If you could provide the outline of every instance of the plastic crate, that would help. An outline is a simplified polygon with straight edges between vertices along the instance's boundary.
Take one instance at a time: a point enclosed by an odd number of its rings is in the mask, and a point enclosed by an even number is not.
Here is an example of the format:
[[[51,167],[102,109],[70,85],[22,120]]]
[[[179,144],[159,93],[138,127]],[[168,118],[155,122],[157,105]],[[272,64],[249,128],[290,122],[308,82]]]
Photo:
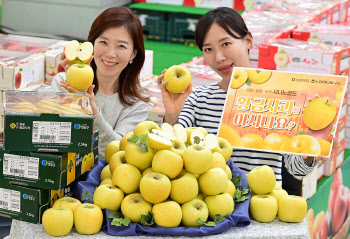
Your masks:
[[[178,43],[179,43],[191,46],[195,46],[195,42],[194,38],[195,30],[197,24],[201,16],[201,15],[184,14],[176,13],[169,13],[169,15],[167,25],[167,42]]]
[[[138,16],[141,22],[143,27],[144,37],[145,40],[161,41],[166,42],[167,14],[168,13],[164,12],[148,10],[138,9],[134,11]]]

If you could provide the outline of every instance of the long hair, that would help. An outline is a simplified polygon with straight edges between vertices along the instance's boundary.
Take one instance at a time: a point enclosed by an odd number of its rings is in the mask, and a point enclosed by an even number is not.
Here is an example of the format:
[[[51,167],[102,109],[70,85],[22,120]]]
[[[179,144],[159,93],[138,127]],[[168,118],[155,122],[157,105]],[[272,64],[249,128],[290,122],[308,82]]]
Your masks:
[[[124,105],[131,105],[138,101],[138,99],[145,101],[150,100],[143,94],[143,90],[140,84],[139,75],[145,60],[145,49],[143,39],[143,29],[140,21],[137,15],[136,15],[129,9],[125,7],[114,7],[105,10],[95,19],[90,29],[87,40],[93,44],[98,37],[105,31],[111,28],[124,26],[130,35],[133,41],[134,48],[137,52],[132,64],[128,64],[124,70],[120,73],[118,84],[119,101]],[[96,65],[93,59],[91,66],[95,73],[93,84],[95,85],[94,92],[95,94],[98,90],[99,86],[96,74]]]
[[[195,42],[198,47],[202,52],[203,43],[206,36],[209,30],[213,23],[217,23],[221,27],[230,35],[234,38],[238,39],[242,39],[246,36],[251,34],[248,29],[243,19],[240,14],[231,8],[225,7],[220,7],[213,9],[208,12],[202,16],[197,24],[195,34]],[[236,36],[232,31],[232,30],[238,34],[240,36]]]

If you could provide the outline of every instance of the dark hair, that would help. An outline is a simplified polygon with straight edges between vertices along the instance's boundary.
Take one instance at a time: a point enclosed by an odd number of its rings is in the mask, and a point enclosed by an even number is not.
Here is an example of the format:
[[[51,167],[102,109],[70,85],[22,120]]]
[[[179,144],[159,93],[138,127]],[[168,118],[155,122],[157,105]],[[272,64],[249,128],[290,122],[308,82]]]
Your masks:
[[[243,19],[240,14],[231,8],[225,7],[220,7],[213,9],[208,12],[202,16],[197,24],[195,34],[195,40],[196,44],[202,52],[203,43],[206,36],[209,30],[213,23],[216,23],[225,30],[228,34],[237,39],[243,39],[247,34],[251,35]],[[236,36],[232,31],[236,32],[240,36]]]
[[[143,39],[143,29],[140,21],[137,15],[136,15],[129,9],[125,7],[114,7],[105,10],[95,19],[90,29],[87,40],[93,44],[98,37],[105,31],[111,28],[124,26],[130,35],[133,41],[134,48],[137,52],[132,64],[128,64],[126,68],[121,72],[118,83],[119,100],[124,105],[131,105],[139,99],[145,101],[150,100],[142,94],[143,91],[139,79],[139,75],[145,60],[145,51]],[[92,60],[91,65],[95,73],[93,84],[95,85],[94,92],[96,93],[99,87],[96,74],[96,64]]]

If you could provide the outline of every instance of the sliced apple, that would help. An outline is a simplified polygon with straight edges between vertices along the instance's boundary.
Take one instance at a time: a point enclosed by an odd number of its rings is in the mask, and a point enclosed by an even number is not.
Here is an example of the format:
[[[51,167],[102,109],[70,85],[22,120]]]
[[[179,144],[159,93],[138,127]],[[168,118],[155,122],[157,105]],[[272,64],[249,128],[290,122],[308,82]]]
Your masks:
[[[161,130],[166,136],[167,137],[172,140],[175,140],[175,134],[173,126],[168,123],[163,123],[161,126]]]
[[[71,40],[73,41],[68,42],[65,48],[65,54],[68,60],[73,64],[80,63],[84,64],[88,62],[91,57],[93,53],[93,46],[91,42],[88,42],[80,43],[76,40]]]
[[[213,153],[214,149],[218,146],[218,140],[217,136],[216,136],[213,134],[209,134],[205,136],[203,142],[204,146],[208,147]]]
[[[203,145],[204,135],[202,132],[198,131],[193,131],[190,138],[191,145],[195,144],[202,145]]]
[[[176,124],[172,127],[174,128],[175,136],[175,137],[179,139],[183,142],[186,142],[187,140],[187,133],[184,127],[180,124]]]
[[[161,136],[153,133],[149,133],[147,138],[148,140],[148,142],[152,148],[159,150],[166,149],[170,149],[172,146],[172,141],[167,138]]]

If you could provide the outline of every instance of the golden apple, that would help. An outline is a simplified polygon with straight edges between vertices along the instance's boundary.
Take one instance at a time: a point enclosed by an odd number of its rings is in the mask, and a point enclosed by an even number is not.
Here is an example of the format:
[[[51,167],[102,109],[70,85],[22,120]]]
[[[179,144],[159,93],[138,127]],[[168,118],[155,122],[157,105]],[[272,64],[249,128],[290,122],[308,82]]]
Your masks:
[[[49,235],[54,236],[64,236],[68,234],[71,230],[73,226],[73,213],[70,209],[62,207],[57,207],[53,208],[50,208],[46,210],[43,214],[42,219],[42,223],[45,230]]]
[[[148,144],[146,144],[148,151],[149,152],[144,152],[140,149],[136,143],[128,143],[125,149],[125,158],[127,163],[133,165],[138,168],[138,169],[143,170],[151,166],[152,162],[152,160],[156,151]]]
[[[112,178],[112,175],[110,170],[110,166],[107,164],[102,170],[100,176],[100,180],[101,182],[107,178]]]
[[[199,188],[197,179],[190,173],[186,172],[187,173],[182,173],[178,176],[175,179],[171,180],[171,185],[170,198],[179,203],[180,204],[182,204],[195,198],[198,194],[198,192]]]
[[[112,178],[108,178],[104,179],[103,181],[101,181],[100,185],[108,184],[109,185],[113,185],[112,180]]]
[[[336,96],[335,94],[337,101],[341,103],[342,97],[343,99],[343,94],[345,86],[343,85],[344,86],[340,86],[336,92]]]
[[[182,212],[182,224],[185,226],[200,226],[199,222],[198,224],[198,219],[200,219],[204,222],[206,222],[208,218],[209,214],[209,211],[207,206],[203,200],[198,199],[194,199],[185,203],[181,206]]]
[[[329,141],[325,140],[318,140],[319,144],[320,142],[321,151],[321,155],[325,156],[329,156],[329,155],[331,148],[331,143]]]
[[[208,170],[210,167],[212,163],[213,158],[213,154],[211,150],[208,148],[204,146],[198,145],[191,145],[184,150],[183,161],[184,159],[184,168],[189,172],[193,174],[201,174]]]
[[[94,204],[98,206],[102,209],[108,209],[114,211],[120,210],[119,209],[122,201],[124,197],[124,195],[123,191],[119,188],[113,185],[112,185],[104,184],[106,185],[101,185],[98,187],[96,189],[93,196],[93,200]]]
[[[167,83],[166,88],[169,92],[174,93],[180,93],[186,90],[190,84],[191,82],[191,74],[185,67],[178,65],[174,65],[169,68],[165,72],[163,81]]]
[[[276,200],[278,203],[280,199],[284,196],[288,195],[287,191],[286,191],[283,189],[275,189],[275,188],[269,193],[267,194],[273,196]]]
[[[94,234],[99,232],[102,226],[103,220],[103,214],[101,209],[96,205],[95,204],[83,203],[83,204],[76,208],[75,212],[74,213],[74,221],[75,229],[76,229],[78,233],[83,234],[89,235]]]
[[[112,183],[117,186],[121,189],[122,189],[125,194],[129,194],[134,192],[139,188],[139,184],[141,179],[141,174],[139,170],[134,166],[130,164],[122,164],[117,167],[114,171],[112,177]]]
[[[205,128],[201,127],[189,127],[185,128],[187,135],[187,139],[186,143],[187,145],[191,145],[192,144],[191,139],[191,135],[194,131],[198,131],[202,132],[204,136],[208,134],[207,130]]]
[[[70,40],[65,47],[64,51],[67,59],[73,64],[78,63],[84,64],[88,62],[90,59],[93,53],[93,44],[90,42],[85,42],[81,43],[76,40]]]
[[[271,77],[272,73],[271,71],[262,70],[258,69],[254,70],[248,70],[248,76],[251,81],[252,82],[256,84],[260,84],[265,82]]]
[[[215,167],[222,168],[225,172],[226,170],[226,161],[224,157],[225,156],[221,156],[223,155],[217,152],[213,152],[213,160],[211,165],[210,168],[217,168]]]
[[[152,209],[152,213],[154,214],[154,219],[155,223],[159,226],[166,227],[177,227],[181,223],[182,217],[182,210],[180,206],[177,202],[173,201],[166,201],[164,202],[158,203],[154,205]]]
[[[172,147],[170,148],[170,152],[171,151],[177,154],[182,157],[183,157],[184,151],[186,148],[186,144],[182,140],[178,139],[172,141]],[[187,138],[187,135],[186,136]]]
[[[264,144],[264,142],[263,138],[259,135],[252,133],[250,133],[245,135],[241,138],[243,145],[243,147],[249,148],[262,149]]]
[[[105,152],[105,161],[109,164],[111,160],[111,157],[116,153],[119,151],[120,144],[120,140],[113,140],[115,141],[111,141],[106,147]]]
[[[263,222],[271,222],[276,218],[278,210],[278,205],[277,201],[273,196],[269,195],[253,195],[251,199],[249,207],[250,213],[250,214],[256,221]]]
[[[281,221],[288,222],[301,222],[304,218],[306,214],[307,210],[307,203],[305,199],[303,197],[291,195],[287,195],[280,198],[279,202],[278,215],[278,216]]]
[[[142,172],[141,177],[143,177],[145,175],[149,173],[152,173],[156,171],[153,171],[152,167],[150,167],[146,169]]]
[[[121,151],[125,151],[126,145],[128,144],[127,139],[133,135],[133,131],[126,133],[122,138],[120,141],[119,150]]]
[[[164,133],[169,139],[174,140],[178,139],[182,142],[186,142],[187,140],[187,133],[184,127],[180,124],[176,124],[173,126],[168,123],[164,123],[161,125],[161,129]]]
[[[59,207],[64,207],[70,209],[74,214],[75,209],[82,204],[79,200],[75,198],[69,197],[66,196],[66,197],[59,198],[53,205],[52,207],[54,208]]]
[[[228,179],[232,179],[232,172],[229,166],[227,164],[226,167],[225,171],[227,175]]]
[[[179,175],[181,171],[183,168],[183,161],[182,157],[175,153],[169,150],[159,150],[154,156],[152,162],[152,167],[153,171],[162,173],[169,177],[169,179],[172,179]]]
[[[219,138],[217,139],[221,138],[226,139],[230,145],[232,147],[233,146],[238,147],[242,147],[243,145],[241,138],[238,132],[232,128],[227,125],[223,124],[222,123],[218,134]],[[221,139],[221,144],[219,139],[219,144],[223,145],[223,144]],[[231,152],[230,157],[232,153],[232,149],[231,148]]]
[[[226,191],[228,183],[228,180],[226,172],[221,168],[212,168],[201,174],[198,180],[198,182],[201,192],[202,192],[207,195],[214,195],[222,193]]]
[[[142,197],[149,202],[154,204],[162,202],[168,198],[170,194],[171,188],[171,183],[168,177],[161,173],[156,172],[152,173],[149,173],[142,177],[139,186]]]
[[[274,188],[275,189],[282,189],[282,185],[277,181],[276,180],[276,184]]]
[[[248,73],[246,69],[243,69],[235,68],[234,71],[231,81],[231,88],[235,88],[234,89],[238,88],[244,84],[245,84],[248,78]]]
[[[320,144],[317,140],[317,139],[309,135],[298,135],[289,139],[282,145],[280,150],[286,152],[300,153],[305,154],[320,155],[321,153],[321,148]]]
[[[195,199],[199,199],[204,201],[204,200],[206,196],[202,193],[198,193],[198,194],[195,198]]]
[[[126,196],[123,200],[121,204],[121,211],[124,216],[130,218],[131,221],[136,223],[140,223],[141,221],[141,216],[144,215],[148,215],[148,212],[152,211],[152,204],[148,202],[144,199],[140,193],[134,193]]]
[[[265,194],[271,192],[274,188],[276,184],[276,177],[274,172],[271,167],[267,166],[268,165],[264,165],[255,168],[251,170],[248,174],[247,178],[248,180],[248,184],[251,190],[256,194]]]
[[[114,171],[119,165],[127,163],[125,157],[125,151],[118,151],[117,153],[113,154],[113,155],[110,160],[109,167],[110,165],[109,169],[110,167],[110,172],[113,174]]]
[[[141,122],[135,126],[135,130],[134,128],[133,134],[139,137],[142,135],[147,135],[145,134],[151,133],[152,129],[155,129],[160,130],[160,127],[155,122],[151,121],[143,121]]]
[[[227,188],[224,193],[229,193],[233,198],[236,190],[236,188],[232,181],[228,179],[228,184]]]
[[[149,133],[147,137],[148,142],[150,146],[154,149],[158,150],[169,149],[172,147],[172,141],[164,136],[165,135],[161,135],[154,133]],[[153,130],[152,132],[154,132]],[[160,132],[162,132],[161,130]]]
[[[218,145],[213,151],[213,152],[217,152],[223,155],[225,159],[225,160],[227,163],[232,154],[233,150],[232,146],[231,145],[226,139],[219,137],[218,138]]]
[[[264,141],[265,145],[269,146],[272,150],[280,150],[281,147],[283,143],[285,143],[288,139],[288,137],[280,135],[276,133],[272,133],[268,135],[264,138]]]
[[[223,193],[223,194],[208,196],[204,200],[208,208],[209,212],[209,215],[212,219],[215,215],[219,214],[222,216],[226,216],[232,214],[232,213],[234,209],[234,203],[233,199],[231,195],[227,193]]]
[[[314,98],[305,108],[303,114],[303,120],[306,126],[307,125],[310,129],[315,130],[319,130],[325,128],[332,123],[332,122],[336,116],[337,112],[337,108],[333,102],[325,98]]]
[[[94,72],[90,65],[84,64],[73,64],[73,65],[69,67],[66,73],[66,81],[67,85],[68,85],[79,91],[86,91],[92,84],[94,77]]]

